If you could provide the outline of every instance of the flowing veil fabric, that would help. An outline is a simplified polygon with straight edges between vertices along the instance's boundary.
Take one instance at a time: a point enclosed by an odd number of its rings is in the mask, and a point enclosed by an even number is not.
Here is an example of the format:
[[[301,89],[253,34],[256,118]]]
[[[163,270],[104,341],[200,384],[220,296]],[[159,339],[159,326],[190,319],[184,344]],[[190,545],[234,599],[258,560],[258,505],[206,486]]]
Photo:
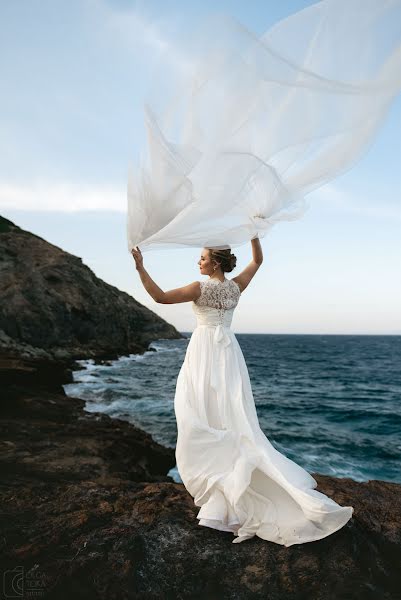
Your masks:
[[[276,222],[300,218],[308,208],[306,195],[352,167],[368,149],[393,100],[401,88],[401,0],[322,0],[280,21],[262,35],[257,35],[229,17],[219,15],[207,18],[196,30],[187,32],[187,39],[166,47],[153,78],[154,84],[145,102],[145,119],[147,134],[147,152],[142,153],[140,165],[129,173],[127,231],[129,251],[138,244],[142,251],[185,246],[225,248],[240,246],[257,235],[262,238]]]

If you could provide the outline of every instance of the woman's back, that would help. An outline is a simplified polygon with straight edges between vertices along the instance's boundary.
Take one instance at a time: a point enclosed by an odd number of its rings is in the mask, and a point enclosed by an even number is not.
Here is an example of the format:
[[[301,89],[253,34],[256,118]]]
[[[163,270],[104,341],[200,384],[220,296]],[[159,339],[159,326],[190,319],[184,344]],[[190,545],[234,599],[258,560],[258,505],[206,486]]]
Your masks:
[[[197,319],[197,326],[211,326],[222,325],[226,327],[230,327],[232,320],[234,310],[238,303],[241,294],[239,286],[235,281],[226,279],[222,281],[212,278],[205,281],[200,281],[201,290],[201,294],[196,300],[192,302],[192,307]]]
[[[234,309],[237,305],[241,294],[239,286],[234,280],[230,280],[226,278],[222,281],[216,279],[211,278],[199,282],[201,287],[201,294],[198,299],[194,302],[198,307],[205,306],[218,309]]]

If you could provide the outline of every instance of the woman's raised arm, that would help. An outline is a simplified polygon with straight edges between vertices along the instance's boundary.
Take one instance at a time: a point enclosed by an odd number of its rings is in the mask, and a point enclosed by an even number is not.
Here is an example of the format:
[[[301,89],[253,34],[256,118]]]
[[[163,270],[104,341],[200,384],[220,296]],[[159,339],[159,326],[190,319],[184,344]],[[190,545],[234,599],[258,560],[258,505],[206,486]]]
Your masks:
[[[185,286],[164,292],[153,280],[144,267],[142,254],[138,247],[132,249],[131,252],[135,260],[137,270],[140,276],[142,282],[145,288],[150,295],[157,303],[168,304],[187,302],[196,300],[200,295],[201,291],[199,281],[195,281]]]
[[[239,275],[232,279],[240,286],[241,294],[249,284],[252,279],[256,273],[263,261],[263,253],[259,238],[257,237],[251,240],[252,250],[252,255],[253,257],[251,261]]]

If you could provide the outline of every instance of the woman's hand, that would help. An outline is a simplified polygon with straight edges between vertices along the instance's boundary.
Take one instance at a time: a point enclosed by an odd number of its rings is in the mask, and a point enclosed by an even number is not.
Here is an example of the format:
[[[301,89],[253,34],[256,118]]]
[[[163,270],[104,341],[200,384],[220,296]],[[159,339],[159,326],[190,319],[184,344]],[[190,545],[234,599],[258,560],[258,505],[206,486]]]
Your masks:
[[[137,247],[132,249],[131,252],[135,260],[136,265],[136,269],[139,271],[143,269],[143,257],[141,252],[138,246]]]
[[[136,248],[132,248],[131,251],[136,263],[136,268],[139,273],[140,278],[145,288],[150,295],[155,301],[159,303],[163,303],[165,295],[164,291],[156,284],[150,276],[145,269],[143,265],[143,259],[142,254],[138,246]]]

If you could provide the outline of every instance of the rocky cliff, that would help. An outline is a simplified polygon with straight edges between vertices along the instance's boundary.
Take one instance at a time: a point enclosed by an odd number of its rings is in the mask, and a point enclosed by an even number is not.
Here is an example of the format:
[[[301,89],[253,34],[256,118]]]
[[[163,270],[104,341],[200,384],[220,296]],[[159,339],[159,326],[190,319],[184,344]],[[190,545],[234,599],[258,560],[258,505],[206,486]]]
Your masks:
[[[7,219],[0,216],[0,351],[17,356],[49,358],[115,358],[119,355],[143,352],[151,341],[160,338],[179,338],[183,337],[174,327],[130,296],[100,279],[77,257],[20,228]]]

